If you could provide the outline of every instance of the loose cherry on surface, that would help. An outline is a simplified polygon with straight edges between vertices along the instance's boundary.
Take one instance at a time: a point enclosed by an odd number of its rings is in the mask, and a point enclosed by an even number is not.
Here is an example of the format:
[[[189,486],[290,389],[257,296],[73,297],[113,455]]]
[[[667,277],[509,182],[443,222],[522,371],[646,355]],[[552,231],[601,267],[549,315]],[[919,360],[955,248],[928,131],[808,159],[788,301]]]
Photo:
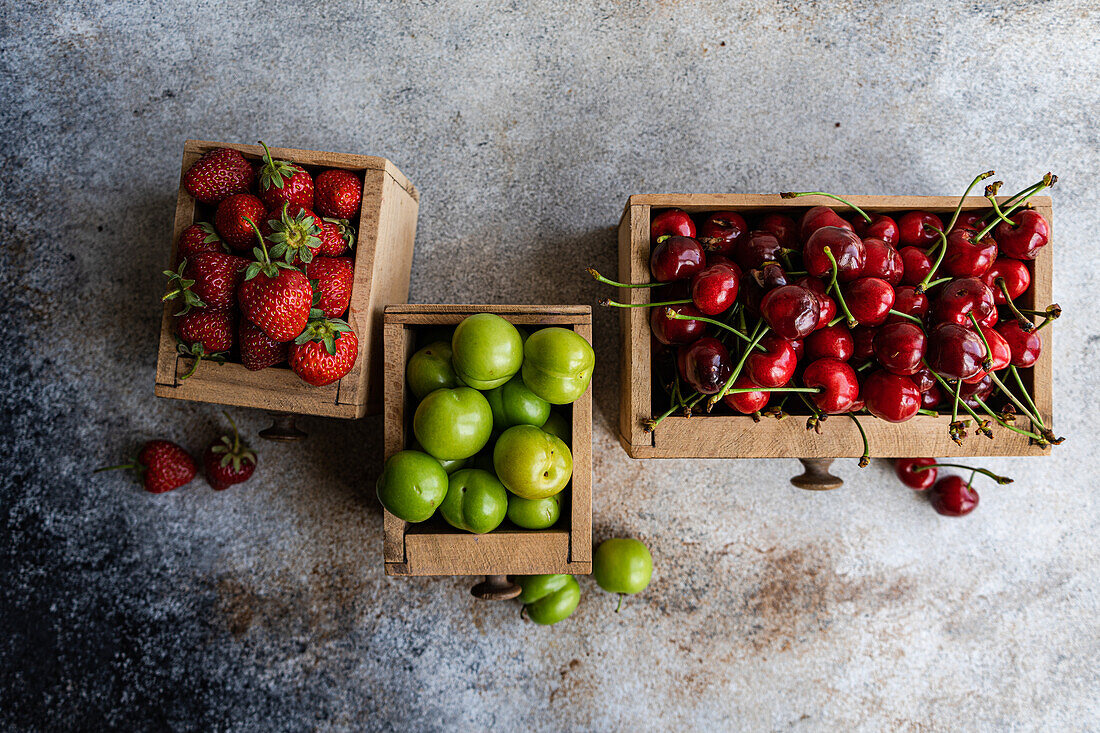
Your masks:
[[[1039,250],[1049,242],[1050,231],[1049,224],[1039,212],[1032,210],[1023,210],[1012,214],[1010,218],[1014,221],[1014,227],[1001,220],[994,230],[994,237],[1002,252],[1010,257],[1027,260],[1035,259]]]
[[[682,378],[695,390],[703,394],[716,394],[722,387],[732,374],[733,366],[728,350],[718,339],[705,336],[688,345],[681,346],[678,358]]]
[[[880,239],[866,236],[863,240],[866,254],[864,266],[861,273],[863,277],[871,276],[878,277],[885,280],[895,287],[901,282],[904,270],[903,260],[897,250]]]
[[[997,242],[988,235],[979,241],[975,239],[977,233],[968,229],[955,229],[947,237],[947,246],[941,266],[943,272],[956,278],[980,277],[988,271],[997,257],[998,249]]]
[[[946,283],[932,304],[931,313],[933,321],[937,323],[952,323],[966,326],[970,326],[969,315],[972,312],[979,321],[983,321],[996,311],[992,291],[981,279],[972,277],[959,279]]]
[[[1007,344],[1010,350],[1010,364],[1019,368],[1031,367],[1038,359],[1042,350],[1042,341],[1040,336],[1036,331],[1029,332],[1025,331],[1016,320],[1002,322],[994,328]]]
[[[873,341],[874,355],[884,369],[893,374],[908,376],[916,374],[921,368],[926,349],[926,338],[922,329],[913,323],[904,321],[887,324],[880,328]]]
[[[798,226],[792,218],[783,214],[772,213],[763,217],[758,224],[757,228],[772,233],[777,239],[781,247],[788,249],[797,249],[799,244],[798,233]]]
[[[929,212],[921,211],[913,211],[903,214],[897,221],[899,236],[898,242],[902,248],[910,246],[926,249],[938,240],[939,234],[925,226],[928,225],[937,229],[943,230],[944,224],[938,216]]]
[[[855,233],[863,239],[875,238],[892,247],[897,247],[899,240],[899,230],[896,221],[891,217],[880,214],[873,214],[869,223],[862,216],[852,215],[848,219]]]
[[[735,303],[738,294],[741,272],[735,263],[709,265],[692,277],[691,296],[694,305],[705,315],[717,315],[726,311]]]
[[[943,323],[936,326],[929,332],[926,350],[926,359],[931,369],[946,380],[967,379],[981,371],[985,352],[985,347],[979,336],[972,330],[956,323]]]
[[[895,300],[895,293],[893,287],[883,279],[876,277],[861,277],[848,284],[842,291],[849,310],[859,324],[870,326],[877,326],[884,323]]]
[[[770,398],[770,392],[762,390],[750,392],[727,392],[723,397],[723,403],[732,409],[743,414],[752,414],[763,409],[767,404]],[[750,389],[756,386],[746,374],[741,373],[731,386],[731,389]]]
[[[901,248],[899,252],[903,265],[903,273],[901,282],[907,285],[915,286],[923,282],[932,269],[932,261],[924,250],[917,247],[910,246]]]
[[[650,315],[651,331],[658,341],[667,345],[678,345],[691,343],[704,335],[706,326],[705,322],[698,320],[685,320],[669,318],[665,312],[670,309],[680,315],[692,317],[704,316],[691,304],[677,304],[670,306],[661,306],[652,308]]]
[[[651,221],[651,244],[655,245],[659,237],[667,235],[689,237],[694,238],[696,234],[696,227],[690,216],[685,211],[678,209],[667,209],[654,216]]]
[[[811,208],[804,213],[799,224],[799,238],[804,244],[814,232],[824,227],[838,227],[851,231],[852,225],[828,206],[817,206]]]
[[[975,509],[979,502],[979,494],[959,476],[951,475],[941,479],[929,490],[928,495],[933,508],[938,513],[944,516],[955,517],[967,515]]]
[[[995,260],[991,266],[981,278],[992,291],[995,304],[1000,305],[1007,305],[1009,299],[1013,300],[1027,291],[1031,283],[1031,274],[1026,264],[1019,260],[1002,257]],[[997,278],[1003,279],[1009,297],[1007,300]]]
[[[822,358],[833,358],[845,362],[852,358],[854,350],[854,339],[849,329],[843,324],[838,324],[831,326],[827,325],[820,327],[804,339],[806,358],[810,361],[815,361]]]
[[[981,381],[990,371],[997,372],[1007,367],[1011,360],[1011,350],[1006,340],[993,327],[980,326],[981,333],[988,344],[993,366],[988,371],[984,368],[976,376],[963,380],[967,383],[973,383]]]
[[[888,422],[897,423],[907,421],[917,414],[921,404],[921,393],[909,377],[898,375],[879,369],[869,374],[862,384],[861,393],[865,401],[867,410],[873,415]]]
[[[853,350],[852,359],[858,361],[865,361],[873,357],[874,353],[873,348],[873,340],[878,331],[878,327],[865,326],[861,325],[851,329],[853,340]]]
[[[743,270],[747,271],[759,268],[766,262],[776,262],[782,248],[777,237],[772,232],[761,230],[752,230],[737,245],[732,254],[735,260]]]
[[[819,409],[827,414],[838,414],[850,411],[860,394],[860,389],[856,373],[848,363],[835,359],[826,357],[812,362],[804,370],[802,380],[807,387],[820,388],[821,392],[809,394],[810,398]]]
[[[703,249],[695,239],[683,236],[669,236],[659,243],[653,250],[650,261],[651,274],[657,282],[666,282],[689,279],[705,267],[705,255]]]
[[[765,351],[754,350],[746,357],[745,368],[750,379],[757,386],[768,388],[783,387],[793,376],[798,363],[798,358],[791,342],[774,334],[769,334],[760,340],[760,345],[764,347]]]
[[[742,215],[733,211],[720,211],[710,213],[698,228],[697,239],[707,252],[717,252],[728,255],[734,252],[738,244],[746,237],[748,230],[747,223]]]
[[[913,490],[920,491],[926,490],[934,484],[939,470],[932,466],[937,462],[932,458],[904,458],[895,460],[895,471],[897,476],[902,483]]]
[[[816,230],[805,242],[803,249],[803,262],[809,274],[814,277],[831,278],[833,265],[825,251],[827,246],[837,263],[837,279],[841,282],[847,282],[860,277],[866,258],[866,251],[862,240],[851,230],[833,226],[826,226]]]
[[[801,339],[814,331],[819,320],[820,304],[816,295],[805,288],[794,285],[784,285],[767,292],[760,301],[760,313],[772,331],[784,338],[791,340]]]
[[[916,292],[915,286],[903,285],[895,288],[895,300],[892,310],[923,320],[929,309],[930,303],[926,294]],[[907,321],[900,316],[891,314],[886,318],[886,323]]]

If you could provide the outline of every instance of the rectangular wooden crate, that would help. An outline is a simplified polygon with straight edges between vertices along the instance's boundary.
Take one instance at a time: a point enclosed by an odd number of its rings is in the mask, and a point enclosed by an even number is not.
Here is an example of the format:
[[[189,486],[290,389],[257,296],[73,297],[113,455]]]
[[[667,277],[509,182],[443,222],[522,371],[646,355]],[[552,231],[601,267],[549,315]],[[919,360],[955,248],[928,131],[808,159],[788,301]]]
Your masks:
[[[363,177],[362,205],[358,221],[352,222],[358,234],[354,251],[354,279],[347,321],[359,339],[359,356],[352,370],[337,382],[320,388],[306,384],[286,366],[250,371],[237,363],[217,364],[203,359],[190,379],[179,379],[190,369],[194,359],[178,354],[172,314],[179,308],[175,302],[166,303],[162,317],[155,390],[156,396],[264,409],[270,411],[354,419],[381,409],[382,347],[382,308],[387,304],[407,301],[418,207],[419,194],[410,181],[389,161],[379,157],[279,148],[271,148],[272,157],[298,163],[315,175],[320,169],[344,168]],[[183,175],[205,152],[221,147],[239,150],[248,160],[259,161],[264,151],[260,146],[190,140],[185,143],[169,264],[176,263],[176,246],[183,229],[197,221],[213,221],[214,207],[198,204],[183,187]]]
[[[674,416],[664,419],[653,433],[645,432],[642,422],[653,415],[654,389],[648,308],[623,308],[621,315],[621,364],[620,443],[633,458],[814,458],[859,457],[863,447],[855,423],[839,416],[826,421],[820,434],[805,430],[805,420],[794,418],[756,422],[749,416],[719,415]],[[648,194],[630,196],[618,228],[619,280],[628,283],[651,283],[649,264],[651,211],[677,207],[691,213],[719,210],[741,211],[749,217],[774,212],[795,214],[815,205],[827,205],[844,214],[852,209],[830,198],[816,196],[785,200],[776,194]],[[872,453],[876,457],[951,456],[1012,456],[1043,455],[1051,452],[1029,444],[1027,438],[994,425],[995,440],[969,435],[960,447],[948,438],[948,418],[919,415],[904,423],[894,424],[869,417],[861,422],[867,431]],[[959,197],[939,196],[844,196],[868,213],[894,214],[917,209],[937,213],[954,212]],[[1043,330],[1044,350],[1034,367],[1020,372],[1045,423],[1052,425],[1052,327]],[[1042,308],[1052,302],[1053,240],[1031,264],[1032,288],[1019,300],[1029,308]],[[619,297],[633,303],[650,303],[650,289],[636,288],[620,290]],[[1046,217],[1053,227],[1051,198],[1034,196],[1028,203]],[[989,209],[987,199],[969,196],[962,210]]]
[[[525,530],[505,522],[504,528],[480,535],[454,529],[437,516],[424,523],[410,524],[384,510],[384,558],[386,575],[518,575],[558,573],[581,574],[591,573],[592,544],[591,529],[591,463],[592,391],[590,387],[571,407],[573,473],[570,486],[569,509],[554,527],[544,530]],[[572,329],[592,343],[591,306],[515,305],[389,305],[385,310],[385,400],[384,419],[386,459],[406,447],[413,404],[406,388],[405,372],[408,359],[415,351],[416,329],[456,325],[469,315],[486,312],[497,314],[518,326],[559,326]]]

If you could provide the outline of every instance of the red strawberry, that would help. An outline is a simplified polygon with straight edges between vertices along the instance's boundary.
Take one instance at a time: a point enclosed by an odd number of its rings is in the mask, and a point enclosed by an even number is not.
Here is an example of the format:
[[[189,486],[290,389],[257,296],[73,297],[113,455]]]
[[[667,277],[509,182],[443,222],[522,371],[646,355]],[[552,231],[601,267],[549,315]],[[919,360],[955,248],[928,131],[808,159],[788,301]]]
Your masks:
[[[233,436],[223,435],[208,446],[203,456],[204,473],[212,488],[218,491],[227,489],[232,485],[246,481],[252,476],[257,464],[256,454],[250,449],[247,443],[241,440],[235,423],[227,413],[223,412],[233,428]]]
[[[306,208],[313,208],[314,190],[313,179],[305,169],[298,165],[287,161],[273,160],[268,147],[261,140],[260,143],[264,149],[264,162],[259,171],[259,196],[268,209],[279,209],[285,204],[296,204]]]
[[[255,371],[275,365],[286,360],[288,353],[287,343],[275,342],[257,326],[246,318],[242,317],[239,324],[238,335],[242,365],[247,369]]]
[[[185,307],[175,315],[187,313],[193,308],[202,308],[212,311],[229,311],[235,304],[234,296],[247,264],[245,258],[220,252],[209,252],[194,255],[190,260],[186,259],[181,261],[176,271],[167,270],[163,272],[169,279],[169,292],[161,299],[166,301],[182,295]]]
[[[321,229],[322,219],[307,208],[299,206],[284,205],[279,211],[270,212],[262,223],[260,229],[270,246],[271,258],[282,259],[289,264],[307,263],[322,249]]]
[[[266,209],[258,198],[250,194],[236,194],[225,199],[219,204],[215,214],[215,227],[227,244],[234,250],[247,250],[254,244],[253,231],[247,220],[260,223],[266,216]]]
[[[323,386],[338,380],[350,372],[358,356],[358,339],[345,322],[334,319],[319,319],[311,321],[307,329],[298,337],[290,348],[289,360],[292,370],[307,383],[316,386]]]
[[[210,252],[223,252],[227,250],[223,245],[221,238],[217,233],[212,224],[205,222],[199,222],[186,227],[180,235],[177,250],[180,257],[189,257],[196,254]]]
[[[355,232],[348,221],[343,219],[332,219],[326,218],[321,221],[321,232],[319,236],[322,242],[319,254],[332,257],[339,256],[355,244]]]
[[[261,328],[270,338],[277,342],[290,341],[300,334],[308,323],[313,295],[311,285],[303,273],[284,262],[272,262],[259,229],[253,224],[254,233],[261,246],[252,250],[257,260],[248,266],[244,279],[238,288],[238,299],[245,317]]]
[[[131,463],[101,468],[95,472],[120,469],[133,469],[142,480],[145,490],[154,494],[165,493],[188,483],[195,477],[196,467],[194,460],[181,446],[167,440],[151,440],[144,445],[136,458]]]
[[[341,169],[330,169],[319,174],[315,182],[314,208],[323,216],[351,220],[356,216],[360,208],[363,184],[362,180],[352,172]]]
[[[338,317],[343,315],[349,307],[352,287],[354,279],[354,266],[351,258],[337,257],[317,257],[306,265],[305,274],[312,281],[316,279],[320,300],[316,307],[320,308],[326,317]]]
[[[196,200],[208,204],[216,204],[232,194],[248,192],[253,179],[253,172],[250,164],[239,151],[223,148],[217,148],[206,153],[188,169],[183,178],[184,187]]]
[[[193,365],[180,379],[186,379],[194,374],[203,358],[208,358],[218,362],[224,361],[224,354],[232,348],[234,339],[232,314],[223,311],[196,310],[180,316],[177,321],[177,334],[181,342],[178,350],[181,354],[195,359]]]

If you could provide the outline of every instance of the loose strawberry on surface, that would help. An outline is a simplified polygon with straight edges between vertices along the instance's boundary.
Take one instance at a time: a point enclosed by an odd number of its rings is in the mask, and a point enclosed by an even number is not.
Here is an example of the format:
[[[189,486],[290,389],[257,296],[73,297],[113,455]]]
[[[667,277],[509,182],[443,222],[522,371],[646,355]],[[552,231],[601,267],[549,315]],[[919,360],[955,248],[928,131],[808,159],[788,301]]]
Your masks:
[[[186,190],[199,202],[207,204],[216,204],[231,195],[248,191],[253,180],[253,170],[251,165],[239,151],[226,148],[217,148],[206,153],[188,169],[184,176],[183,183]]]
[[[246,193],[232,195],[221,202],[216,210],[214,223],[217,231],[228,245],[235,250],[248,251],[254,243],[253,233],[248,221],[262,221],[266,216],[267,210],[263,203],[255,196]]]
[[[354,247],[355,241],[355,230],[347,220],[341,219],[324,218],[321,222],[321,232],[319,236],[321,240],[320,254],[331,257],[335,257]]]
[[[247,265],[247,260],[238,256],[217,252],[195,254],[192,258],[182,260],[175,271],[167,270],[163,273],[169,278],[168,291],[161,300],[165,301],[182,298],[184,307],[175,315],[181,315],[195,308],[225,311],[234,308],[236,291]]]
[[[249,220],[260,246],[253,249],[256,261],[250,264],[238,289],[238,299],[244,316],[258,326],[275,342],[284,342],[292,340],[302,333],[308,323],[313,296],[312,288],[305,274],[284,261],[271,261],[264,238],[256,224]]]
[[[289,359],[292,370],[306,382],[315,386],[324,386],[340,379],[352,370],[358,354],[358,339],[345,321],[321,318],[312,319],[308,328],[298,337],[290,348]]]
[[[152,440],[144,444],[137,457],[129,463],[99,468],[95,472],[126,469],[135,471],[146,491],[156,494],[167,492],[187,484],[194,478],[197,468],[194,460],[186,450],[177,444],[166,440]]]
[[[361,205],[363,183],[357,175],[344,169],[332,169],[321,172],[317,177],[314,188],[314,207],[322,216],[348,220],[353,220],[358,213]]]
[[[222,240],[211,223],[205,222],[198,222],[187,227],[181,234],[176,251],[180,257],[189,257],[196,254],[212,252],[224,252],[228,249],[223,245]]]
[[[314,186],[312,177],[303,167],[288,161],[273,159],[266,143],[259,141],[264,150],[263,161],[258,173],[258,186],[259,198],[270,211],[282,208],[284,204],[293,204],[309,209],[313,208],[314,200]]]
[[[284,342],[277,342],[273,340],[261,329],[242,315],[239,323],[238,336],[241,363],[248,370],[255,371],[276,365],[287,360],[288,354],[288,344]]]
[[[335,318],[343,316],[348,311],[354,279],[354,264],[350,257],[316,257],[306,265],[305,272],[310,281],[316,281],[319,294],[319,301],[315,306],[320,308],[326,317]]]
[[[225,490],[233,485],[247,481],[253,474],[257,465],[257,457],[246,442],[241,439],[236,424],[227,412],[222,412],[232,427],[232,436],[225,434],[208,445],[203,456],[204,473],[208,482],[215,491]]]

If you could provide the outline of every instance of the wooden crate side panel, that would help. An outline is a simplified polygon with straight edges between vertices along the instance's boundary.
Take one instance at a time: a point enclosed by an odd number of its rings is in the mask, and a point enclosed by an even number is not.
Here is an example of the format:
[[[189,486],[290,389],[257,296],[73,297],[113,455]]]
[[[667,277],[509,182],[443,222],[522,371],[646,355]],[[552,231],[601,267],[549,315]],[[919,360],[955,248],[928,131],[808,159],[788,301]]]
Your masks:
[[[572,404],[572,436],[573,478],[571,484],[571,525],[569,555],[571,561],[591,561],[592,543],[591,519],[592,515],[592,389],[591,384],[584,394]],[[592,324],[580,324],[573,326],[576,332],[592,344]]]
[[[251,372],[241,365],[233,363],[217,364],[204,359],[190,378],[182,379],[193,363],[193,359],[173,354],[170,358],[174,368],[168,382],[155,384],[155,394],[161,397],[244,407],[257,407],[278,412],[302,413],[351,419],[357,415],[353,405],[341,405],[338,401],[340,385],[336,383],[322,387],[303,386],[301,379],[288,368],[273,368]]]
[[[406,558],[404,574],[419,575],[539,574],[548,573],[565,573],[570,571],[569,551],[570,539],[568,531],[551,529],[537,532],[525,531],[498,531],[482,535],[468,534],[407,532],[405,536]]]
[[[648,310],[643,308],[623,308],[620,313],[620,329],[622,345],[620,356],[621,393],[620,402],[620,432],[632,443],[649,444],[649,437],[643,428],[642,422],[651,412],[652,377]],[[619,229],[619,281],[624,282],[648,282],[650,207],[646,205],[628,205]],[[620,289],[616,295],[633,304],[650,302],[650,291],[646,288]],[[640,240],[648,243],[644,250],[636,245]]]
[[[384,448],[386,460],[404,448],[405,436],[405,414],[406,402],[405,365],[413,347],[413,339],[411,331],[400,323],[385,323],[383,383],[384,381]],[[384,525],[383,555],[385,562],[404,562],[406,556],[405,535],[408,523],[387,511],[383,507]]]

